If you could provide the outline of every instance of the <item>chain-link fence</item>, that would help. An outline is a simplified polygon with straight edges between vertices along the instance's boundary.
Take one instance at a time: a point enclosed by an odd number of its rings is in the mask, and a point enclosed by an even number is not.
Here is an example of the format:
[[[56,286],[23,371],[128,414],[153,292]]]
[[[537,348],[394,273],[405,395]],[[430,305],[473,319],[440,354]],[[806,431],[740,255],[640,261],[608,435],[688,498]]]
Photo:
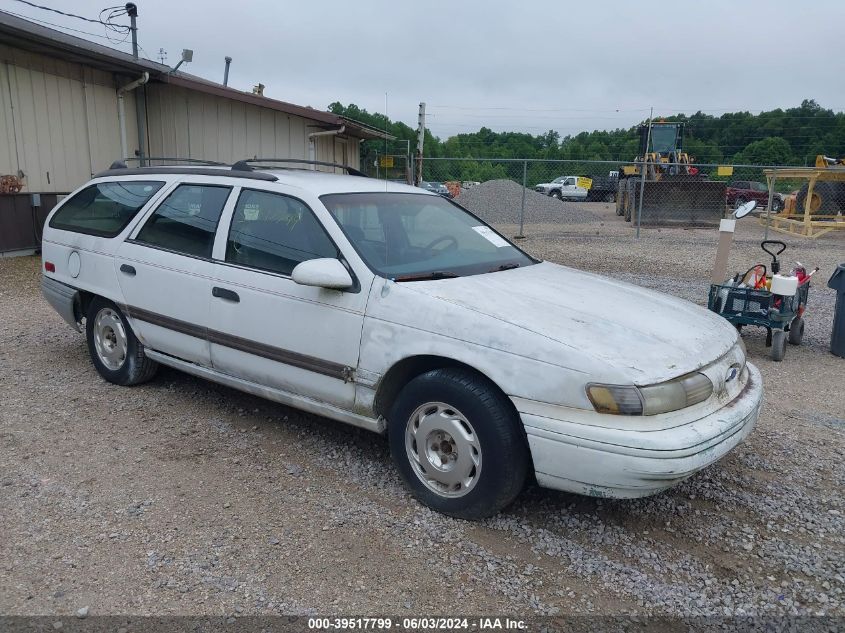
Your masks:
[[[801,187],[807,184],[799,179],[775,179],[771,190],[764,171],[777,166],[664,163],[644,167],[623,161],[514,159],[494,158],[484,159],[431,157],[423,161],[423,181],[420,186],[452,197],[490,223],[519,225],[518,235],[522,235],[525,225],[606,221],[611,208],[634,228],[658,226],[699,227],[716,226],[735,209],[750,201],[756,202],[758,213],[778,214],[801,198]],[[845,205],[835,202],[831,212],[835,215],[845,212]]]

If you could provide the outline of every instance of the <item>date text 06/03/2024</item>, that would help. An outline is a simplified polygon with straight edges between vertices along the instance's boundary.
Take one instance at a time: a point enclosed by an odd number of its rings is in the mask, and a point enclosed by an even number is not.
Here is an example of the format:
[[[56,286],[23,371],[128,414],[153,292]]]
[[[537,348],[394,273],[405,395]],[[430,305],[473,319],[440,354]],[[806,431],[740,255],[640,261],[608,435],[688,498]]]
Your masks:
[[[338,617],[334,618],[322,617],[308,619],[308,628],[312,630],[431,630],[442,631],[477,630],[526,630],[527,626],[524,620],[498,617],[480,617],[476,618],[456,617],[405,617],[401,619],[397,619],[378,617]]]

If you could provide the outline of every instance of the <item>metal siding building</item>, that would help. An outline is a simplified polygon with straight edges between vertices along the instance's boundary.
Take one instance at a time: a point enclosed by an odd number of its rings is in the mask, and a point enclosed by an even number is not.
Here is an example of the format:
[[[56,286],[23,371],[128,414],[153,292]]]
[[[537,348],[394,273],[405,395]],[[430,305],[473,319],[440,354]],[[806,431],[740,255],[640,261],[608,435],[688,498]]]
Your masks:
[[[143,155],[214,160],[228,163],[251,157],[311,159],[358,167],[360,140],[386,137],[383,131],[325,112],[235,90],[185,73],[171,71],[169,67],[56,31],[0,11],[0,174],[24,175],[26,192],[69,192],[118,159]],[[122,156],[118,90],[147,73],[149,82],[135,90],[141,93],[145,111],[143,137],[138,134],[135,91],[125,93],[123,125],[129,156]]]
[[[149,155],[197,158],[202,158],[230,163],[248,157],[274,157],[309,158],[309,134],[318,130],[314,121],[278,110],[170,84],[152,84],[147,87],[147,112],[149,147]],[[341,138],[334,136],[315,136],[315,160],[344,164],[359,168],[358,138]]]
[[[15,174],[22,171],[26,179],[26,190],[45,192],[69,192],[120,155],[120,137],[114,79],[109,73],[79,64],[13,48],[0,43],[0,174]],[[138,138],[133,100],[127,100],[127,135],[131,138]]]

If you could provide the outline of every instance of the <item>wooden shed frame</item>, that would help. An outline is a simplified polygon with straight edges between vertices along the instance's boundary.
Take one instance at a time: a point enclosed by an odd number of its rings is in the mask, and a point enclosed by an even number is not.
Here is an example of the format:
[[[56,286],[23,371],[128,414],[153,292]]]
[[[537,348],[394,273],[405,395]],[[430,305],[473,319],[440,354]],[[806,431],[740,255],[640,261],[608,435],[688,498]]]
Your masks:
[[[814,238],[836,230],[845,230],[845,215],[824,215],[812,214],[811,209],[812,196],[815,185],[820,181],[845,182],[845,166],[832,166],[830,167],[792,167],[767,169],[763,170],[769,187],[769,202],[766,215],[760,217],[760,222],[775,231]],[[808,188],[804,203],[804,209],[799,213],[797,209],[789,211],[786,207],[779,214],[771,214],[771,209],[775,183],[780,179],[799,179],[808,181]]]

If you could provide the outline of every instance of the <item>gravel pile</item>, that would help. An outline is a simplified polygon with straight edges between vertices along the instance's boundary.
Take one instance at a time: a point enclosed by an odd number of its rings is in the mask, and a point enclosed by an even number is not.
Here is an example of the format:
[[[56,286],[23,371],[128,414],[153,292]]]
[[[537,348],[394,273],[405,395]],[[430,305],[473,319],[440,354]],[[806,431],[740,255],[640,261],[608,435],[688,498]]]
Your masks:
[[[461,192],[456,201],[489,223],[519,223],[523,192],[525,190],[525,223],[549,223],[580,224],[598,221],[598,216],[590,211],[569,202],[558,200],[523,187],[510,179],[488,181]]]
[[[833,296],[824,283],[844,250],[842,238],[808,240],[787,236],[789,258],[823,266],[812,295],[805,346],[790,347],[782,364],[770,361],[763,331],[743,331],[751,359],[762,371],[767,395],[760,421],[748,440],[727,457],[669,492],[639,500],[601,500],[531,488],[501,515],[477,524],[449,519],[414,503],[400,482],[383,438],[166,369],[142,387],[122,388],[102,382],[91,366],[83,337],[64,324],[41,298],[38,286],[39,262],[32,258],[0,259],[0,382],[3,386],[0,438],[0,614],[50,614],[66,621],[106,614],[219,615],[233,620],[250,615],[295,614],[445,615],[456,604],[461,613],[539,615],[602,614],[743,616],[845,615],[845,468],[845,362],[827,352]],[[637,243],[630,226],[614,216],[609,204],[588,206],[601,223],[574,226],[532,225],[522,245],[535,256],[610,275],[702,303],[717,238],[714,231],[648,230]],[[739,222],[730,271],[759,258],[760,226]]]

